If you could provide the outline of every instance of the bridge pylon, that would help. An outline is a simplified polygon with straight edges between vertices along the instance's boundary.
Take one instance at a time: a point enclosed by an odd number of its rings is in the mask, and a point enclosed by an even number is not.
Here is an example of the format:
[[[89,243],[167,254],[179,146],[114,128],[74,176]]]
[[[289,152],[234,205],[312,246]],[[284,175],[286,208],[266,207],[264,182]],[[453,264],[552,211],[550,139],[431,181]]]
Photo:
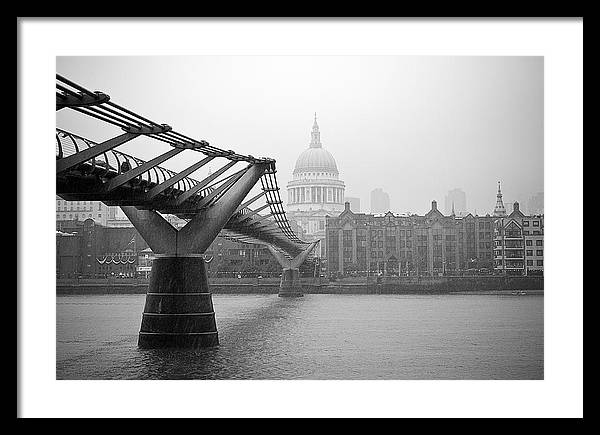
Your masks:
[[[198,212],[183,228],[177,230],[156,211],[139,209],[134,206],[120,206],[123,211],[156,255],[153,262],[139,336],[138,343],[139,348],[191,348],[215,346],[219,344],[216,322],[203,254],[217,236],[248,193],[263,174],[268,165],[264,164],[254,164],[229,188],[215,204]]]
[[[270,245],[267,246],[282,268],[282,272],[280,284],[279,297],[302,297],[303,295],[300,279],[299,268],[308,256],[320,241],[318,240],[311,244],[303,251],[294,258],[288,258],[282,253],[274,248]]]

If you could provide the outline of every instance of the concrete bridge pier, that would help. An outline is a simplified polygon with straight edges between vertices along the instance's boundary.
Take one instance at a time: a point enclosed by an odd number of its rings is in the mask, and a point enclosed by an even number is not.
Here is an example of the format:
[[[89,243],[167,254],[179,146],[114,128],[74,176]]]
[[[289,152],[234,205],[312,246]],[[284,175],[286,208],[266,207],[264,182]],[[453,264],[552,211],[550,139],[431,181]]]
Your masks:
[[[280,284],[279,297],[302,297],[303,295],[302,288],[299,277],[299,269],[288,268],[283,270]]]
[[[149,287],[143,312],[138,344],[140,348],[193,348],[217,346],[219,342],[211,294],[209,288],[203,256],[179,256],[159,255],[154,259],[150,277]]]
[[[302,287],[300,281],[299,267],[304,262],[306,258],[319,242],[317,241],[313,243],[296,257],[292,259],[289,259],[280,252],[276,250],[271,246],[267,245],[269,249],[282,267],[283,269],[280,284],[279,297],[302,297],[303,295]]]
[[[213,241],[249,192],[267,168],[267,164],[255,164],[249,166],[243,175],[211,206],[200,210],[185,226],[178,230],[154,210],[139,209],[134,206],[121,206],[122,210],[155,253],[141,325],[138,342],[139,348],[194,348],[215,346],[219,344],[211,293],[210,293],[203,254]]]

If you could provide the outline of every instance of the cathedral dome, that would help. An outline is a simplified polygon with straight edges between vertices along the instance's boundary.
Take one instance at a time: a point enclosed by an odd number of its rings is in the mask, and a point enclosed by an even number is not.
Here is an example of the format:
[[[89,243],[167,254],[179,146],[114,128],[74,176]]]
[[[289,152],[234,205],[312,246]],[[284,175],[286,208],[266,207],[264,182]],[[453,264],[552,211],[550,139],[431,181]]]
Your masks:
[[[336,161],[330,152],[322,148],[312,148],[312,147],[301,153],[296,162],[294,170],[294,174],[305,172],[316,172],[316,171],[333,173],[338,176],[338,171]]]
[[[293,174],[296,175],[302,173],[319,172],[323,172],[328,174],[332,174],[336,176],[339,174],[336,162],[331,153],[321,147],[320,134],[315,114],[314,124],[312,128],[310,148],[301,153],[296,162]]]

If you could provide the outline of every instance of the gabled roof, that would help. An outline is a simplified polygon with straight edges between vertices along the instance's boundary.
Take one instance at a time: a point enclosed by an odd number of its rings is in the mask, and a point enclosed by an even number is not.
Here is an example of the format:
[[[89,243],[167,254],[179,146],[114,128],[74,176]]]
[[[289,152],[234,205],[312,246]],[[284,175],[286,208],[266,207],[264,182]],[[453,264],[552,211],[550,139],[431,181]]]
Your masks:
[[[516,209],[507,216],[507,218],[512,219],[519,218],[523,218],[526,216],[518,209]]]
[[[519,222],[509,217],[507,219],[508,221],[504,224],[504,228],[515,227],[515,226],[520,229],[522,229],[522,227],[519,223]]]

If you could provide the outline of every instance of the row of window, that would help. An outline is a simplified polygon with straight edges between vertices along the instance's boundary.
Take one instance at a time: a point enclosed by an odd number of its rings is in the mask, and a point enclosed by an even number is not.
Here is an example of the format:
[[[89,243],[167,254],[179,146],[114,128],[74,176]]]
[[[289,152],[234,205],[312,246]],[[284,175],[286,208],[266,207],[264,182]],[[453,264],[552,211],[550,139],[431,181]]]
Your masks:
[[[543,266],[543,260],[536,260],[536,266]],[[527,266],[533,266],[534,264],[534,260],[527,260]]]
[[[532,226],[535,227],[540,227],[540,222],[539,220],[535,220],[533,221],[532,222]],[[523,226],[525,227],[529,227],[530,225],[530,221],[526,220],[523,220]]]
[[[67,208],[68,205],[72,211],[73,209],[74,204],[75,206],[84,205],[84,206],[89,205],[91,210],[94,203],[97,203],[98,207],[98,211],[102,209],[102,202],[96,201],[69,201],[57,200],[57,206],[60,207],[64,207],[65,212]],[[77,209],[79,210],[79,206]]]
[[[535,230],[530,233],[529,231],[523,231],[523,234],[527,236],[528,235],[542,235],[542,232],[538,230]]]
[[[506,260],[506,266],[509,267],[520,267],[522,266],[522,262],[517,260]],[[526,262],[527,266],[533,266],[535,262],[536,267],[537,266],[543,266],[543,260],[539,259],[537,260],[527,260]],[[503,259],[496,260],[496,266],[501,266],[503,265],[503,261]]]
[[[85,213],[80,213],[82,214],[75,214],[75,218],[84,218],[86,217]],[[66,220],[67,218],[67,214],[62,214],[62,220]],[[74,215],[73,214],[69,214],[68,217],[68,219],[73,219],[74,217]],[[61,219],[61,215],[59,214],[56,215],[57,220],[59,220]],[[86,216],[89,218],[93,218],[91,213]],[[100,218],[102,217],[102,214],[99,213],[97,217]]]
[[[536,256],[543,256],[543,250],[536,250]],[[533,256],[533,250],[526,250],[526,255],[529,256]]]
[[[57,211],[93,211],[93,207],[79,206],[75,206],[71,205],[69,208],[65,207],[58,207]],[[99,206],[98,210],[100,211],[101,209]]]
[[[536,242],[535,245],[538,246],[543,246],[543,240],[539,239],[534,241]],[[526,246],[532,246],[533,240],[526,240]]]
[[[347,247],[353,247],[353,240],[351,236],[345,233],[351,233],[351,231],[343,230],[342,246]],[[410,240],[399,240],[397,245],[401,248],[412,248],[413,244]],[[422,236],[418,236],[416,247],[427,248],[427,239]],[[370,246],[372,248],[384,248],[384,241],[372,240]],[[484,250],[491,250],[492,246],[491,242],[479,242],[479,249]],[[446,250],[455,250],[457,245],[451,240],[446,240],[445,246]],[[387,240],[385,246],[390,249],[395,249],[396,245],[396,241],[392,238],[391,240]],[[330,246],[335,247],[339,244],[336,236],[332,235],[329,242]],[[356,245],[360,247],[364,247],[368,245],[365,240],[359,240],[358,237]],[[433,244],[433,249],[441,249],[442,244],[438,242],[437,244]],[[470,244],[469,247],[474,248],[476,244]],[[513,246],[516,247],[523,247],[521,246]]]

